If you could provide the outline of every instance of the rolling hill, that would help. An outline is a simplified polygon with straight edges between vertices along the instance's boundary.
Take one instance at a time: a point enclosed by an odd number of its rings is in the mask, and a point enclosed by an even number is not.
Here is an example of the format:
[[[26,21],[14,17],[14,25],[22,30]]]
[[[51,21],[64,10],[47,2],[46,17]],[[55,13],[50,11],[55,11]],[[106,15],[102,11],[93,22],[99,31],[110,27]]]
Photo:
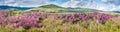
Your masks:
[[[44,12],[57,13],[65,13],[69,12],[73,13],[77,13],[82,12],[80,13],[85,12],[101,12],[103,11],[94,9],[86,8],[73,8],[69,7],[67,8],[62,7],[52,4],[48,4],[50,5],[45,5],[41,6],[31,9],[31,11],[40,11]]]
[[[63,8],[65,7],[61,7],[53,4],[51,4],[47,5],[39,6],[39,8]]]

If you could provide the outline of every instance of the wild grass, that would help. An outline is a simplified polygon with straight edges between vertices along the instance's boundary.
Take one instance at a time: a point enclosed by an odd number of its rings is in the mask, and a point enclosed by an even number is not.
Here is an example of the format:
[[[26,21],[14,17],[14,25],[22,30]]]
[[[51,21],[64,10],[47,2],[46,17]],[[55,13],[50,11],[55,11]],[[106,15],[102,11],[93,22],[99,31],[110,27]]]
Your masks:
[[[96,18],[90,19],[87,21],[85,21],[81,20],[70,23],[70,22],[65,21],[65,19],[57,19],[53,17],[55,16],[52,15],[48,15],[50,16],[39,21],[38,20],[38,24],[42,25],[43,26],[39,28],[33,27],[29,29],[25,29],[25,28],[21,26],[18,28],[12,27],[15,25],[9,24],[5,26],[4,25],[0,25],[0,32],[120,32],[120,16],[116,17],[117,18],[113,18],[109,20],[108,20],[104,23],[102,23],[97,19]],[[18,16],[22,14],[21,11],[17,12],[18,11],[11,11],[11,14],[8,15],[13,16]],[[24,12],[27,13],[32,13],[30,12]],[[13,14],[13,12],[14,12],[14,13]],[[23,12],[23,14],[24,14],[24,13]],[[36,13],[36,15],[37,15],[37,14]],[[57,16],[58,16],[58,15],[57,14]],[[41,16],[41,18],[42,18],[42,17]],[[13,18],[13,20],[14,20],[14,19]],[[28,20],[29,20],[29,19],[28,18]]]

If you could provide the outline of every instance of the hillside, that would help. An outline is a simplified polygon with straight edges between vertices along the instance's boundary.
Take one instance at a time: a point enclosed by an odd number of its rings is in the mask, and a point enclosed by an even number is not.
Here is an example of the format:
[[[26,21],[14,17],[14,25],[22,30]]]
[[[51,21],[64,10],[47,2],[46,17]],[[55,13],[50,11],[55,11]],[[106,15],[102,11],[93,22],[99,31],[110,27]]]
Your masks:
[[[86,8],[69,8],[71,7],[67,8],[62,7],[52,4],[48,4],[50,5],[45,5],[41,6],[31,9],[31,11],[40,11],[44,12],[57,13],[70,13],[68,12],[73,13],[77,13],[82,12],[80,13],[89,12],[101,12],[101,10],[92,9]]]
[[[39,6],[39,8],[64,8],[53,4],[50,4],[48,5]]]

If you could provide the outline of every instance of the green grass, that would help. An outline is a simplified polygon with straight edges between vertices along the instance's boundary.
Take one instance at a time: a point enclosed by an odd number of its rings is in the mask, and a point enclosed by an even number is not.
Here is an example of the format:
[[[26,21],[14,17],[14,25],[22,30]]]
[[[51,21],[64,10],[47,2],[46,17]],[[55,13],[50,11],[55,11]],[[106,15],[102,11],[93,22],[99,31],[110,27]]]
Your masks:
[[[20,28],[12,29],[15,28],[10,26],[12,25],[8,25],[4,27],[2,26],[0,26],[0,32],[120,32],[120,23],[119,25],[120,21],[119,19],[120,17],[116,19],[117,18],[110,20],[108,20],[105,24],[101,23],[96,19],[92,20],[94,19],[91,19],[87,22],[80,20],[81,21],[77,21],[73,23],[66,22],[63,20],[56,19],[54,20],[53,18],[49,17],[43,20],[40,21],[42,22],[38,23],[42,25],[42,27],[40,28],[34,28],[34,27],[30,29],[25,29],[21,27]],[[64,8],[58,7],[60,8],[57,7],[51,8],[51,6],[48,6],[44,8],[39,8],[41,7],[33,9],[29,11],[25,11],[28,12],[32,12],[37,11],[41,12],[42,11],[46,13],[57,13],[62,11],[60,10],[64,11],[68,11],[66,10],[70,11],[68,10],[71,9],[69,10],[74,9],[72,8],[67,9],[69,8]],[[15,10],[11,10],[10,13],[11,11],[10,16],[18,16],[23,13],[25,12],[23,11]],[[79,10],[85,12],[89,12],[87,11],[93,12],[93,10],[91,10],[84,8],[77,8],[74,10]],[[44,7],[43,5],[42,7]],[[114,13],[113,15],[115,15]]]

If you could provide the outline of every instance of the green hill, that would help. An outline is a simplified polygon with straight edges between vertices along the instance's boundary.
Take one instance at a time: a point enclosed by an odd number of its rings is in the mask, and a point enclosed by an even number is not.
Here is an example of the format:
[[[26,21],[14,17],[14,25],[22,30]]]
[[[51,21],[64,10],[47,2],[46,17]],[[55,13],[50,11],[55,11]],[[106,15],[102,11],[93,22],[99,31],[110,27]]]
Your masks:
[[[47,5],[39,6],[39,8],[64,8],[53,4],[49,4],[51,5]]]
[[[52,4],[48,4],[50,5],[45,5],[37,7],[33,9],[30,10],[33,11],[40,11],[45,12],[49,13],[47,12],[54,13],[70,13],[68,12],[73,13],[78,13],[91,12],[101,12],[101,10],[92,9],[86,8],[66,8]]]

